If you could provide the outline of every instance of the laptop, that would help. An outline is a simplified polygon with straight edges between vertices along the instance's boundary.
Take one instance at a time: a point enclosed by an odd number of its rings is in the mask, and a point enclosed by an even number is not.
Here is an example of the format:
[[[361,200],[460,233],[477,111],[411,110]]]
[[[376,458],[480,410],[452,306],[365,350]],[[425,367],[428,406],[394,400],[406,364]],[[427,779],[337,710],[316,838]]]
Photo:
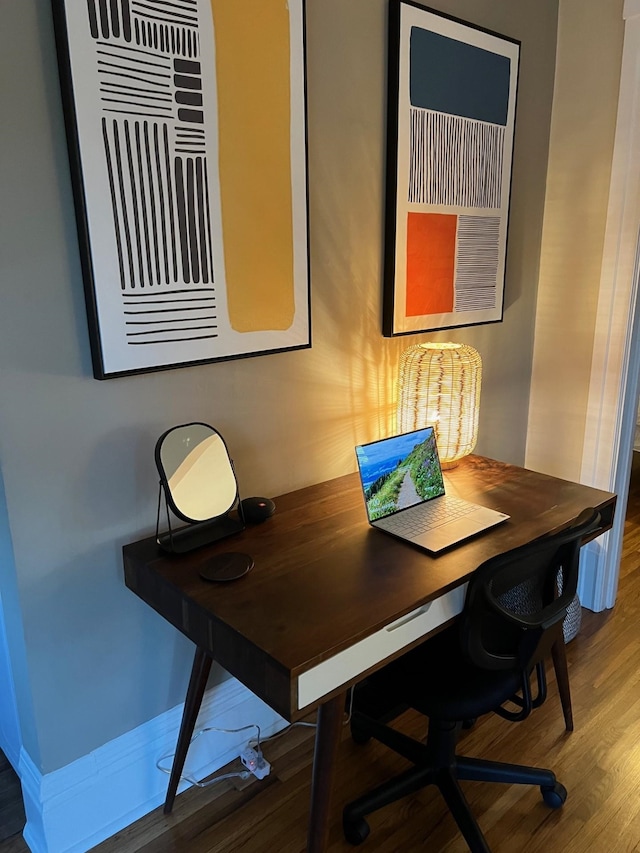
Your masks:
[[[475,504],[454,496],[446,495],[433,427],[427,427],[355,447],[356,455],[369,523],[374,527],[433,553],[438,553],[507,520],[509,516],[501,512]]]

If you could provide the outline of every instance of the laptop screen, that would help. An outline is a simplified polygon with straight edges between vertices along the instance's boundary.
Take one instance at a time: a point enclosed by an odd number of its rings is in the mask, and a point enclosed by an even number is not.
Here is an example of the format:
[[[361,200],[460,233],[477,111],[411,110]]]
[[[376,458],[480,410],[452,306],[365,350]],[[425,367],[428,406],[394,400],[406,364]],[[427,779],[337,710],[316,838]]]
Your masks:
[[[385,517],[398,511],[443,495],[445,491],[433,426],[356,447],[356,453],[369,521]]]

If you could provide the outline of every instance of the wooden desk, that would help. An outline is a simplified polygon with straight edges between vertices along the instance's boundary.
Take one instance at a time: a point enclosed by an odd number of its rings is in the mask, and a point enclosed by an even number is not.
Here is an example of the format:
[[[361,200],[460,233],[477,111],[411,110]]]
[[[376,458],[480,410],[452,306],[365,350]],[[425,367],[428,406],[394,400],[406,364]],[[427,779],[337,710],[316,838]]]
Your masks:
[[[296,721],[318,707],[318,716],[307,851],[313,853],[325,850],[329,825],[330,791],[347,688],[363,677],[409,649],[455,617],[463,607],[465,583],[476,567],[488,558],[569,524],[587,505],[601,509],[603,530],[612,525],[616,497],[609,493],[473,455],[447,474],[447,491],[510,514],[511,520],[435,559],[368,526],[358,476],[353,474],[275,498],[276,514],[264,524],[250,527],[243,533],[187,555],[173,556],[162,552],[152,537],[123,547],[126,585],[197,645],[164,812],[171,810],[213,658],[288,721]],[[246,577],[227,585],[201,581],[198,570],[212,555],[227,551],[242,551],[254,557],[255,567]]]

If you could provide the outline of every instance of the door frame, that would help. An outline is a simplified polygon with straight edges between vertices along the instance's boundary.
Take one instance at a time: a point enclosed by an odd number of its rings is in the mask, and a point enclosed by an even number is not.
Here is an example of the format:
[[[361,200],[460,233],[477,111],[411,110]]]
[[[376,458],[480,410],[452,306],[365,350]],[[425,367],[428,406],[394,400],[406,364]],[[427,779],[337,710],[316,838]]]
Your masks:
[[[640,0],[625,0],[623,14],[625,25],[619,100],[593,353],[581,474],[581,482],[616,493],[619,497],[613,529],[586,547],[580,586],[581,601],[591,609],[597,611],[614,606],[618,584],[623,534],[637,413],[640,370],[640,340],[638,317],[638,239],[640,232]]]

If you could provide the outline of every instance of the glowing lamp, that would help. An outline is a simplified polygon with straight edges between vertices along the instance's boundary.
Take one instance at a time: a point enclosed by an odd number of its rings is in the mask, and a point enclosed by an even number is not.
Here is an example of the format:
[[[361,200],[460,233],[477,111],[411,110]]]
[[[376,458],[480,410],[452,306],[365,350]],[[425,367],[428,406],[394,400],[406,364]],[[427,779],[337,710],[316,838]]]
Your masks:
[[[440,458],[443,468],[454,468],[460,459],[472,452],[476,444],[477,438],[482,367],[481,357],[475,349],[465,344],[437,342],[413,345],[400,356],[397,413],[397,427],[399,432],[406,432],[427,426],[434,426]]]

